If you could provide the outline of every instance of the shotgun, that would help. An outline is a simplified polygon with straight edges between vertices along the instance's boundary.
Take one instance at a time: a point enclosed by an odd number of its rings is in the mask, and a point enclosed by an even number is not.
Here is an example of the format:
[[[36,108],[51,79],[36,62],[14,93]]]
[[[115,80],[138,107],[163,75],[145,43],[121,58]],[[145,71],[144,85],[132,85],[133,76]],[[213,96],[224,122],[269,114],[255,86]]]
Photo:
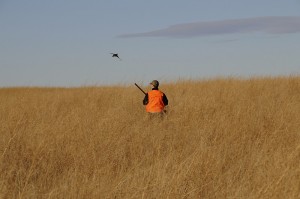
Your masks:
[[[137,86],[145,95],[148,94],[144,91],[135,83],[136,88]]]

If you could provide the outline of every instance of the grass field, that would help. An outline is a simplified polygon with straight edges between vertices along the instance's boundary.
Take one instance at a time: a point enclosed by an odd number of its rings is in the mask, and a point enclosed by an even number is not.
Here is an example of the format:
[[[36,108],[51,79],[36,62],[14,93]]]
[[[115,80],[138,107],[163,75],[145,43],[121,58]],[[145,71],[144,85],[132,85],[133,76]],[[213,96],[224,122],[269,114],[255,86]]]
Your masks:
[[[293,77],[266,77],[245,79],[225,78],[194,81],[190,80],[183,80],[166,83],[162,83],[160,89],[165,92],[169,100],[168,114],[161,120],[155,118],[149,119],[142,104],[143,95],[134,85],[124,86],[65,88],[0,88],[0,198],[159,198],[300,198],[300,76]]]

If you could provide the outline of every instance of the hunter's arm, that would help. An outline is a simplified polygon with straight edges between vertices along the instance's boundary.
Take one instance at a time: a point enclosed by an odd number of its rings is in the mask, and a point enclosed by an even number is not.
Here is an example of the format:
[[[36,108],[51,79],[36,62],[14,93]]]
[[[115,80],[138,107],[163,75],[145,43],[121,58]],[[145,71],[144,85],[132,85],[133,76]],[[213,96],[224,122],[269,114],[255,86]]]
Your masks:
[[[168,105],[168,100],[165,94],[163,96],[163,102],[165,106]]]
[[[143,101],[143,105],[147,105],[148,103],[148,93],[147,93],[144,98]]]

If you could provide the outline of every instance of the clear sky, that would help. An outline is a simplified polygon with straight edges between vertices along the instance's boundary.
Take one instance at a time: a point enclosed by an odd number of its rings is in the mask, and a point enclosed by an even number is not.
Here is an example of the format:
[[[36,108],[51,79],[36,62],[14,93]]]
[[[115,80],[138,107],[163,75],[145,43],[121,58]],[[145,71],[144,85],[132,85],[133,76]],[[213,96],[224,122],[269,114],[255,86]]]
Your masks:
[[[0,87],[23,86],[61,86],[66,87],[96,85],[131,84],[135,82],[143,84],[155,79],[162,82],[183,79],[193,79],[212,78],[218,76],[250,77],[257,76],[300,75],[300,0],[175,0],[73,0],[0,0]],[[121,60],[113,57],[110,53],[118,53]]]

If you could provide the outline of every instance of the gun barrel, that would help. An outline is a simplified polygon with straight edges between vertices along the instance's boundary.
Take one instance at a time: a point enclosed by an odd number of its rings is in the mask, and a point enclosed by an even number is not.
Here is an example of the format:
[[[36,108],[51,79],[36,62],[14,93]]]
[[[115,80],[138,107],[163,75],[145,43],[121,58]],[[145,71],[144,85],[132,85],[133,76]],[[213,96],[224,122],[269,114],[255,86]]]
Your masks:
[[[135,82],[135,86],[138,87],[146,96],[146,92],[144,90],[143,92],[143,88],[142,90]]]

